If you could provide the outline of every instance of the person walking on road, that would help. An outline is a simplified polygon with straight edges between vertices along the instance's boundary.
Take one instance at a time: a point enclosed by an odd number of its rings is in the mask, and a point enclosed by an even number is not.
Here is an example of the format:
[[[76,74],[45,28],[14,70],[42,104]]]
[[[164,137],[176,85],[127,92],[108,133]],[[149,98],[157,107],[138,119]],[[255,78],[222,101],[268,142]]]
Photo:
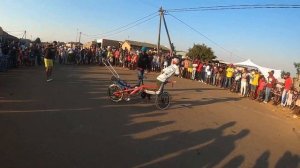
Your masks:
[[[46,76],[46,81],[49,82],[53,80],[51,77],[52,76],[53,64],[53,60],[55,56],[56,51],[55,47],[56,45],[56,41],[54,41],[53,44],[48,45],[46,49],[45,50],[45,55],[44,60],[45,64]]]
[[[151,62],[147,53],[147,49],[146,47],[142,47],[141,52],[139,55],[137,64],[138,76],[138,85],[139,87],[142,83],[143,85],[144,74],[145,70],[146,70],[150,71],[151,67]]]

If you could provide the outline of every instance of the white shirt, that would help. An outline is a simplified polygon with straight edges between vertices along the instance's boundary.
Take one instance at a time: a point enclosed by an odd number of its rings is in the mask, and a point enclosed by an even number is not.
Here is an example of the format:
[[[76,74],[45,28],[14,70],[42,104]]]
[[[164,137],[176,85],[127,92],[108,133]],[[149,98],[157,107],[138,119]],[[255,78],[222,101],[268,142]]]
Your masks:
[[[157,81],[158,80],[162,82],[164,82],[169,78],[175,73],[177,75],[179,75],[179,67],[177,65],[173,64],[169,66],[162,70],[162,74],[161,74],[157,77]]]
[[[210,66],[208,64],[205,68],[205,71],[208,73],[210,70]]]

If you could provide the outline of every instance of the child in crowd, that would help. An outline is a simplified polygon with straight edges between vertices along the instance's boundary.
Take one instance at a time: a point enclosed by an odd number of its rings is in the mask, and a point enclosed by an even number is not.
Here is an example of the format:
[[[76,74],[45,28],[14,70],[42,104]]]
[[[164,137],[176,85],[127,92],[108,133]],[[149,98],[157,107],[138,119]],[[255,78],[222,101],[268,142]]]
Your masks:
[[[261,98],[263,93],[264,93],[264,91],[266,84],[266,80],[264,76],[260,78],[262,79],[259,80],[259,82],[257,90],[257,99]]]

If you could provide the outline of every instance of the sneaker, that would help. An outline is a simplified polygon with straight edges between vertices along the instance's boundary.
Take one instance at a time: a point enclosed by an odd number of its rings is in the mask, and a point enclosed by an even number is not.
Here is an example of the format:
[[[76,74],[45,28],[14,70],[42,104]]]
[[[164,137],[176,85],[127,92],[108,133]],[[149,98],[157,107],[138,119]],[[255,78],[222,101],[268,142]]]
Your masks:
[[[263,103],[267,104],[268,102],[267,101],[263,101]]]
[[[47,79],[46,82],[48,82],[52,81],[52,79]]]
[[[125,98],[125,101],[130,101],[130,100],[129,96],[128,98]]]

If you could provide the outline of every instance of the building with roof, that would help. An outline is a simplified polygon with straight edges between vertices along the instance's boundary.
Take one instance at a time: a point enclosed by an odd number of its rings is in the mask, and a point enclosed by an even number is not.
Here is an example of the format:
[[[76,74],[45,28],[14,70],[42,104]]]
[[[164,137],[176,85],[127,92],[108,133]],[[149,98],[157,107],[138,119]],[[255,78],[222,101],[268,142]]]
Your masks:
[[[79,42],[69,42],[64,45],[67,45],[65,46],[69,48],[82,47],[83,45],[83,44]]]
[[[2,27],[0,27],[0,42],[9,41],[18,41],[18,38],[9,34],[2,29]]]
[[[109,46],[115,48],[119,48],[121,46],[122,42],[120,41],[108,39],[97,39],[96,41],[99,47],[103,48],[107,48]]]
[[[144,42],[133,41],[129,40],[125,40],[122,45],[122,49],[123,49],[127,48],[130,52],[132,50],[136,51],[134,50],[139,50],[143,47],[146,47],[151,50],[156,50],[157,46],[158,45]],[[161,45],[160,48],[162,51],[163,52],[165,53],[170,51],[170,49],[166,47]]]

